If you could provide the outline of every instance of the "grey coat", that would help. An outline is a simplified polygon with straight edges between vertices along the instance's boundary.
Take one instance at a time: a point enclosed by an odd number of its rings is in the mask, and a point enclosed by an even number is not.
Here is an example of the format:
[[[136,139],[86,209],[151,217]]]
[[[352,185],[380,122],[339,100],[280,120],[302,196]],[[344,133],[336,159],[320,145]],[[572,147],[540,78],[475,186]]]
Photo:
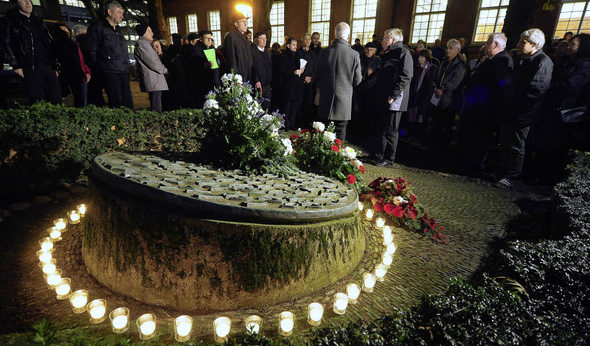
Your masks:
[[[141,36],[136,43],[134,53],[140,74],[140,86],[142,91],[147,91],[147,92],[168,90],[168,86],[164,75],[168,72],[153,48],[149,40]]]
[[[442,63],[438,75],[435,80],[436,87],[441,89],[443,93],[437,106],[441,109],[446,109],[452,105],[452,101],[459,91],[458,89],[463,79],[465,68],[465,63],[458,54],[450,63],[446,58]]]
[[[341,121],[351,119],[352,100],[353,88],[361,82],[362,78],[360,59],[359,53],[349,47],[348,43],[344,40],[340,39],[335,39],[333,45],[321,51],[316,69],[315,78],[320,94],[318,112],[319,118]]]

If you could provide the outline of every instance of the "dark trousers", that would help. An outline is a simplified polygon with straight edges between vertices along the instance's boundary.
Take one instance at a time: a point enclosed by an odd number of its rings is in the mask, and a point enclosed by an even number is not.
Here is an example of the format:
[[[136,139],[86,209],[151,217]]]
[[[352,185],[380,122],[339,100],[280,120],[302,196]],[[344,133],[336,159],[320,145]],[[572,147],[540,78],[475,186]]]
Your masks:
[[[130,88],[129,75],[126,73],[114,73],[104,72],[102,75],[106,92],[108,97],[108,106],[112,108],[116,108],[124,106],[133,110],[133,101]]]
[[[525,143],[531,127],[518,128],[508,124],[502,124],[500,136],[500,144],[502,156],[502,165],[497,178],[506,178],[511,179],[516,177],[521,173],[523,166],[525,155]]]
[[[160,113],[162,112],[162,97],[163,91],[159,90],[160,91],[153,91],[148,93],[150,101],[150,110],[153,111]]]
[[[493,133],[495,128],[493,119],[491,119],[486,115],[472,113],[470,114],[465,114],[462,118],[464,126],[462,130],[464,138],[463,143],[466,153],[466,160],[467,168],[474,173],[485,169],[488,153],[490,149],[490,144],[493,137]]]
[[[282,112],[284,113],[285,126],[284,126],[286,130],[297,130],[296,119],[296,114],[300,104],[299,100],[285,100],[283,103],[283,108]]]
[[[313,83],[303,84],[303,90],[301,102],[297,114],[297,122],[299,127],[304,128],[310,128],[313,120],[315,117],[314,107],[313,103],[315,95],[314,91],[315,89]]]
[[[24,77],[24,85],[27,96],[31,99],[33,103],[39,101],[48,101],[54,104],[58,104],[62,102],[61,90],[61,86],[55,71],[49,65],[45,66],[41,66],[37,65],[34,70],[28,69],[23,69]]]
[[[380,128],[381,132],[379,137],[379,141],[376,155],[378,159],[387,160],[394,163],[399,136],[399,126],[402,112],[396,111],[382,110],[380,116]]]
[[[87,90],[88,92],[87,83],[85,82],[81,82],[79,83],[71,83],[69,84],[72,94],[74,98],[74,103],[75,107],[85,107],[87,104]]]
[[[103,89],[101,77],[101,73],[94,73],[91,78],[92,79],[88,82],[87,89],[88,87],[87,94],[87,104],[89,104],[101,107],[105,105],[103,94]]]
[[[445,109],[441,109],[437,107],[432,110],[432,129],[430,137],[430,143],[432,147],[440,149],[446,147],[449,143],[451,139],[453,129],[452,131],[456,111],[454,107],[449,107]]]

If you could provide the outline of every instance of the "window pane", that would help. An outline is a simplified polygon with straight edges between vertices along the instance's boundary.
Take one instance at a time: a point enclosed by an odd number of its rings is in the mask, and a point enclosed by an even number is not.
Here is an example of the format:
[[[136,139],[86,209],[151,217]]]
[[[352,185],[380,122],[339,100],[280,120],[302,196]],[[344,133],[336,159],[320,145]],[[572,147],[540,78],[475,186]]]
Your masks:
[[[178,30],[176,17],[169,17],[168,20],[169,25],[171,34],[178,33]]]
[[[210,11],[209,14],[209,29],[212,31],[217,30],[221,30],[220,17],[220,12],[218,11]]]
[[[576,34],[590,31],[589,25],[589,15],[590,1],[573,1],[571,2],[565,2],[562,7],[554,36],[555,39],[561,39],[566,32],[570,31]]]
[[[188,32],[190,33],[194,32],[198,32],[197,21],[197,15],[195,14],[189,14],[188,16],[187,14]]]
[[[372,35],[374,34],[375,26],[375,21],[377,5],[377,0],[354,0],[353,7],[353,16],[351,36],[351,42],[358,38],[361,40],[361,44],[364,44],[372,40]]]
[[[330,28],[329,22],[319,22],[317,23],[312,23],[311,26],[311,33],[316,32],[320,33],[320,43],[324,46],[328,45],[329,43],[329,26]]]
[[[509,0],[482,0],[479,13],[474,38],[474,42],[482,42],[486,41],[489,34],[502,31],[505,17]]]
[[[331,0],[311,0],[310,33],[316,32],[320,33],[320,41],[327,45],[329,41],[329,35],[330,25],[329,25],[331,6]]]
[[[418,0],[416,3],[416,13],[415,13],[413,26],[411,32],[411,42],[415,43],[419,40],[423,40],[429,43],[433,43],[436,39],[440,39],[442,35],[442,31],[444,24],[446,10],[448,1],[446,0]]]

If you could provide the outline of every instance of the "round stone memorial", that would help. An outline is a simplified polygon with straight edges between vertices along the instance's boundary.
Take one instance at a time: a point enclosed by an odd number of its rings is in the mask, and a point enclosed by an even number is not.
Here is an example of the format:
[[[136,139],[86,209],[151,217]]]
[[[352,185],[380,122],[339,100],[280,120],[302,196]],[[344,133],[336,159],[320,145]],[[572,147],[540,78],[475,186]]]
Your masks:
[[[364,254],[365,236],[357,207],[358,195],[350,187],[322,176],[304,172],[285,178],[269,174],[249,176],[239,171],[222,171],[198,164],[168,160],[157,156],[110,153],[95,158],[90,175],[91,206],[85,220],[82,253],[87,268],[98,281],[115,291],[143,302],[183,310],[201,312],[248,308],[278,303],[311,293],[343,278],[357,266]]]

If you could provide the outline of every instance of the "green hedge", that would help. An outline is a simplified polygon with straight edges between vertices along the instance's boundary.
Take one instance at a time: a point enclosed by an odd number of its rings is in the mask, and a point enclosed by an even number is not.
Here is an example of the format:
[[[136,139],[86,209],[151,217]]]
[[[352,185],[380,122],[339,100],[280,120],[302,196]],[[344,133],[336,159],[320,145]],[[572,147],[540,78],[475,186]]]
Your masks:
[[[32,180],[38,177],[54,177],[62,179],[75,179],[87,169],[95,156],[114,150],[125,151],[155,151],[192,152],[198,149],[198,144],[202,135],[202,112],[198,110],[181,110],[160,114],[148,111],[135,111],[123,108],[119,109],[100,108],[92,106],[81,108],[74,108],[41,103],[30,107],[15,109],[1,110],[0,119],[0,177],[17,184]]]

